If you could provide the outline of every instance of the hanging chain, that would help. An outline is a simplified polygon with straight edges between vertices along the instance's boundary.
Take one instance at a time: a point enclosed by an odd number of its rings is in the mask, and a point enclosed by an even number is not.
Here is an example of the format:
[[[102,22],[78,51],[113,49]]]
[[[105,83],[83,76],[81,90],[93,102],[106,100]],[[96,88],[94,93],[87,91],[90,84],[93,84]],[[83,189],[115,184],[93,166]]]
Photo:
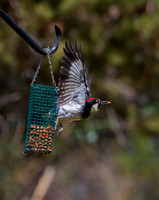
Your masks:
[[[44,49],[45,51],[46,49],[48,61],[51,75],[52,82],[55,87],[56,87],[56,83],[54,77],[52,66],[50,56],[50,48],[48,47]],[[43,56],[40,60],[40,62],[35,73],[34,77],[33,77],[31,85],[33,85],[36,79],[40,69],[42,62],[44,57]]]
[[[55,87],[56,87],[56,83],[54,77],[52,66],[50,56],[50,48],[48,47],[49,48],[45,48],[46,52],[47,52],[47,56],[50,70],[52,82]]]
[[[31,85],[33,85],[36,79],[40,69],[42,62],[44,57],[43,56],[40,60],[40,62],[35,73],[34,77],[33,77]]]

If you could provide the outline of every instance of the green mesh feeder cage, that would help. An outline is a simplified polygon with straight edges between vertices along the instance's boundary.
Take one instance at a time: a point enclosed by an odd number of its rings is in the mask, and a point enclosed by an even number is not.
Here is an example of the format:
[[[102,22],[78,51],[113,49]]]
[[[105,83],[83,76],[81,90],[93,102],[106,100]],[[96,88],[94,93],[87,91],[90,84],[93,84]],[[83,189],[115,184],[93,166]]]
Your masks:
[[[34,83],[41,65],[42,59],[38,67],[32,82],[30,89],[29,105],[27,126],[26,135],[24,147],[24,152],[27,153],[40,153],[47,154],[51,152],[52,152],[52,146],[54,133],[56,117],[56,108],[58,96],[58,89],[54,80],[52,68],[50,60],[50,56],[49,58],[49,65],[51,73],[52,81],[55,86],[56,87],[37,84],[32,84]]]

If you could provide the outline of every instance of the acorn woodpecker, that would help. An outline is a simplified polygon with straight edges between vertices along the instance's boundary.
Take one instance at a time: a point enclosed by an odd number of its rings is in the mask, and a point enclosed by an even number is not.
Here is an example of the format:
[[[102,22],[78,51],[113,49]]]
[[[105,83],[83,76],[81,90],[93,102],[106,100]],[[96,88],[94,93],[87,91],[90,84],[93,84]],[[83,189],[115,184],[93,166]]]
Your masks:
[[[55,133],[59,133],[63,130],[62,123],[75,121],[84,119],[90,116],[93,112],[97,112],[100,107],[111,103],[110,101],[101,101],[100,99],[91,97],[91,88],[92,78],[91,78],[88,83],[87,76],[87,70],[84,65],[82,55],[82,46],[81,44],[79,48],[78,46],[78,42],[76,40],[75,47],[74,49],[72,42],[70,40],[68,45],[67,41],[65,44],[66,48],[64,48],[64,51],[65,55],[63,56],[62,63],[60,70],[60,76],[58,86],[59,90],[57,106],[57,113],[56,128]]]

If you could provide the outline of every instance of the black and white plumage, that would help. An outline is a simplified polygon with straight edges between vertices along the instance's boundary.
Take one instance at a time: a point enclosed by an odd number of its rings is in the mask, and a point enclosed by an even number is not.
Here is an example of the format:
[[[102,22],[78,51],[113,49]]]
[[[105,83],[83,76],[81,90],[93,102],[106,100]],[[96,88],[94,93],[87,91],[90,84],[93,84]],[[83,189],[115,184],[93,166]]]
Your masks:
[[[81,104],[84,104],[86,99],[90,98],[91,94],[90,95],[90,90],[88,86],[87,79],[87,73],[83,63],[82,54],[82,47],[78,48],[78,44],[76,41],[76,46],[74,50],[73,46],[71,42],[69,42],[69,46],[66,42],[66,49],[64,49],[65,55],[63,56],[62,65],[60,70],[60,74],[59,85],[58,83],[59,90],[58,105],[61,106],[65,104],[69,103],[72,101],[74,101]]]
[[[80,120],[88,117],[92,112],[96,112],[98,110],[101,105],[108,104],[111,102],[107,101],[100,101],[99,99],[95,98],[91,98],[91,84],[92,80],[91,78],[88,84],[87,77],[87,71],[84,65],[82,55],[82,46],[78,47],[78,42],[76,41],[75,45],[75,49],[73,46],[71,42],[69,40],[69,44],[65,43],[66,47],[64,50],[65,55],[63,56],[62,63],[60,71],[60,76],[58,85],[59,91],[57,107],[57,119],[56,124],[57,124],[55,132],[58,133],[62,130],[62,123],[66,122],[70,122]]]

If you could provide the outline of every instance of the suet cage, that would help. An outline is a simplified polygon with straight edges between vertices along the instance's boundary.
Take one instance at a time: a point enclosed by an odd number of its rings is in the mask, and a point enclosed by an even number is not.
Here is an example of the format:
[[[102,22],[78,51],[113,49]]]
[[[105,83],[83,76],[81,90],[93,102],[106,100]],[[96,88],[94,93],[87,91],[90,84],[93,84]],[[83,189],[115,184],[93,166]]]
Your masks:
[[[52,152],[52,146],[54,133],[56,116],[56,108],[58,93],[58,88],[56,87],[49,86],[37,84],[32,84],[30,90],[29,104],[28,117],[26,135],[25,143],[24,148],[24,152],[31,153],[44,153],[46,154]]]

